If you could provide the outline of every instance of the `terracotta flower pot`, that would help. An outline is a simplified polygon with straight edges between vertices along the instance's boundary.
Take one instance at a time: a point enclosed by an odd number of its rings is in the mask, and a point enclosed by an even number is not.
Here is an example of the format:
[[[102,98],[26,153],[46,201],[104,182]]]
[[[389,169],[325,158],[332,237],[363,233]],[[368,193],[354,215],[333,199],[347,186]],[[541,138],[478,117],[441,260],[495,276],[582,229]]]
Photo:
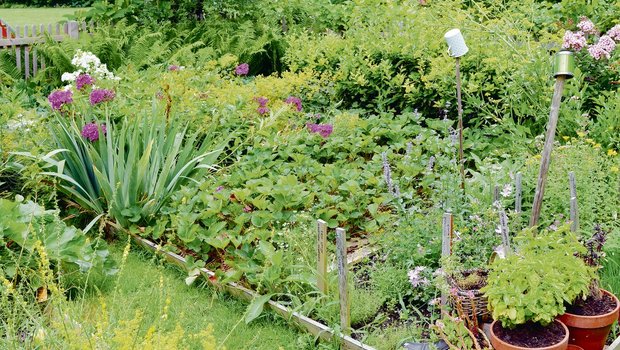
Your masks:
[[[502,340],[498,338],[494,332],[494,325],[499,321],[494,321],[491,325],[490,330],[491,336],[490,338],[491,344],[495,350],[564,350],[568,349],[569,332],[567,327],[563,323],[556,320],[565,330],[565,337],[558,343],[554,345],[546,347],[540,348],[526,348],[514,345],[507,343]]]
[[[612,297],[616,301],[616,306],[614,310],[606,314],[595,316],[584,316],[567,313],[558,317],[558,319],[568,326],[570,334],[570,343],[580,346],[585,350],[603,350],[612,325],[618,319],[620,311],[620,302],[616,296],[605,290],[602,290],[603,293]]]

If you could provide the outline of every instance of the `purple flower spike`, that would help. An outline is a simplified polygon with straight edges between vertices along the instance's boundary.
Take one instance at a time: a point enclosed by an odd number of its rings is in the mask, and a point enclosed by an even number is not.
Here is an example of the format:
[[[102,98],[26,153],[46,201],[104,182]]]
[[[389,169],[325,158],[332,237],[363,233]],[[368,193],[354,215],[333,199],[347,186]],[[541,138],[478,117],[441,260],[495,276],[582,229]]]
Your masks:
[[[99,138],[99,127],[96,123],[92,122],[92,123],[85,124],[82,130],[81,135],[85,138],[92,142],[97,141]],[[104,136],[107,132],[105,123],[100,126]]]
[[[324,138],[326,138],[330,136],[333,131],[333,125],[331,124],[316,124],[308,123],[307,126],[310,132],[315,133],[317,133]]]
[[[89,98],[90,100],[90,104],[93,105],[93,106],[102,102],[111,101],[115,98],[115,93],[113,90],[103,89],[94,89],[91,93]]]
[[[243,64],[239,64],[235,69],[235,73],[240,76],[244,76],[248,74],[249,72],[249,65],[246,63],[241,63]]]
[[[302,102],[300,98],[292,96],[289,96],[286,100],[285,102],[289,104],[294,104],[296,107],[297,111],[301,112],[303,108],[302,106]]]
[[[55,90],[48,96],[48,100],[54,110],[60,110],[64,104],[71,104],[73,101],[72,94],[72,90]]]
[[[89,86],[94,84],[94,79],[88,74],[80,74],[76,79],[76,86],[78,90],[82,90],[85,86]]]

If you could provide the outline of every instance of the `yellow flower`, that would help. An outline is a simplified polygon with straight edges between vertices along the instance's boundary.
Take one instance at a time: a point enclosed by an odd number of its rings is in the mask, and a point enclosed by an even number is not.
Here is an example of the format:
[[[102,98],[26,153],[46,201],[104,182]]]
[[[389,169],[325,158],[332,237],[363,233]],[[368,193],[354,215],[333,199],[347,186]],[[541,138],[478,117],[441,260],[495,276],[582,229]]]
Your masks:
[[[614,156],[618,154],[616,150],[612,149],[610,149],[607,151],[607,155],[610,156]]]
[[[592,147],[597,148],[601,148],[601,144],[599,143],[597,143],[592,145],[594,146]]]
[[[618,173],[620,170],[620,168],[616,166],[613,166],[610,168],[611,172]]]
[[[584,132],[580,131],[576,133],[578,134],[577,135],[580,137],[583,137],[587,134]]]
[[[570,140],[570,137],[568,136],[563,136],[563,139],[566,141]]]

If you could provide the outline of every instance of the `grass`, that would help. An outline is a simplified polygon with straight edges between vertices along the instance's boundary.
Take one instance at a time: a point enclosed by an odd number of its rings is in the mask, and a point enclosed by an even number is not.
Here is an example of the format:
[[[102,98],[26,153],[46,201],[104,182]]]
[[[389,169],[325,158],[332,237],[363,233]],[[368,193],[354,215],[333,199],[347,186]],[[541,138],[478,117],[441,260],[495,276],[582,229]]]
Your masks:
[[[75,301],[70,303],[64,312],[70,315],[72,319],[79,320],[84,329],[96,329],[102,316],[101,309],[105,309],[104,317],[109,317],[109,324],[119,324],[132,321],[137,313],[143,313],[143,321],[162,319],[162,310],[168,305],[164,334],[170,331],[173,337],[177,325],[187,334],[197,334],[211,324],[218,348],[235,349],[315,349],[314,337],[297,331],[286,324],[284,320],[265,314],[247,326],[243,320],[247,304],[233,299],[208,287],[186,286],[184,282],[185,274],[161,261],[152,254],[138,250],[129,254],[120,274],[113,277],[91,276],[86,288],[78,289]],[[117,245],[111,247],[114,257],[121,262],[123,247]],[[143,327],[145,334],[148,323]]]
[[[0,18],[11,26],[14,27],[27,24],[31,25],[34,24],[45,24],[56,23],[67,19],[64,15],[71,15],[80,10],[85,10],[82,8],[5,8],[0,8]]]

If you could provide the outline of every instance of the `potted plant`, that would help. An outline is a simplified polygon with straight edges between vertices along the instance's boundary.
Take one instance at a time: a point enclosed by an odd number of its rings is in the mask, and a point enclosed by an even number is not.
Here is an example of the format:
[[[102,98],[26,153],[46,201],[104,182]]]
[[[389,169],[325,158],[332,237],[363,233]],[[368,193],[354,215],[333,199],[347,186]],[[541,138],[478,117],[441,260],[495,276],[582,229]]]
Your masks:
[[[536,235],[532,229],[525,230],[515,237],[516,252],[508,255],[505,259],[498,259],[491,264],[486,286],[482,290],[488,298],[488,306],[495,321],[491,326],[491,343],[496,350],[531,349],[562,350],[567,349],[569,336],[567,327],[555,318],[565,312],[565,302],[570,302],[579,296],[587,294],[590,280],[594,273],[593,269],[586,265],[576,254],[584,253],[585,249],[569,231],[566,225],[555,231],[544,231]]]
[[[613,323],[618,319],[620,310],[620,303],[617,297],[607,291],[600,288],[599,283],[598,276],[593,277],[590,284],[589,293],[583,298],[578,298],[569,305],[565,313],[557,318],[568,326],[570,334],[569,342],[579,346],[586,350],[599,350],[603,349]],[[602,250],[608,233],[597,224],[593,236],[584,243],[586,252],[581,256],[586,264],[598,271],[601,267],[600,261],[604,255]]]

